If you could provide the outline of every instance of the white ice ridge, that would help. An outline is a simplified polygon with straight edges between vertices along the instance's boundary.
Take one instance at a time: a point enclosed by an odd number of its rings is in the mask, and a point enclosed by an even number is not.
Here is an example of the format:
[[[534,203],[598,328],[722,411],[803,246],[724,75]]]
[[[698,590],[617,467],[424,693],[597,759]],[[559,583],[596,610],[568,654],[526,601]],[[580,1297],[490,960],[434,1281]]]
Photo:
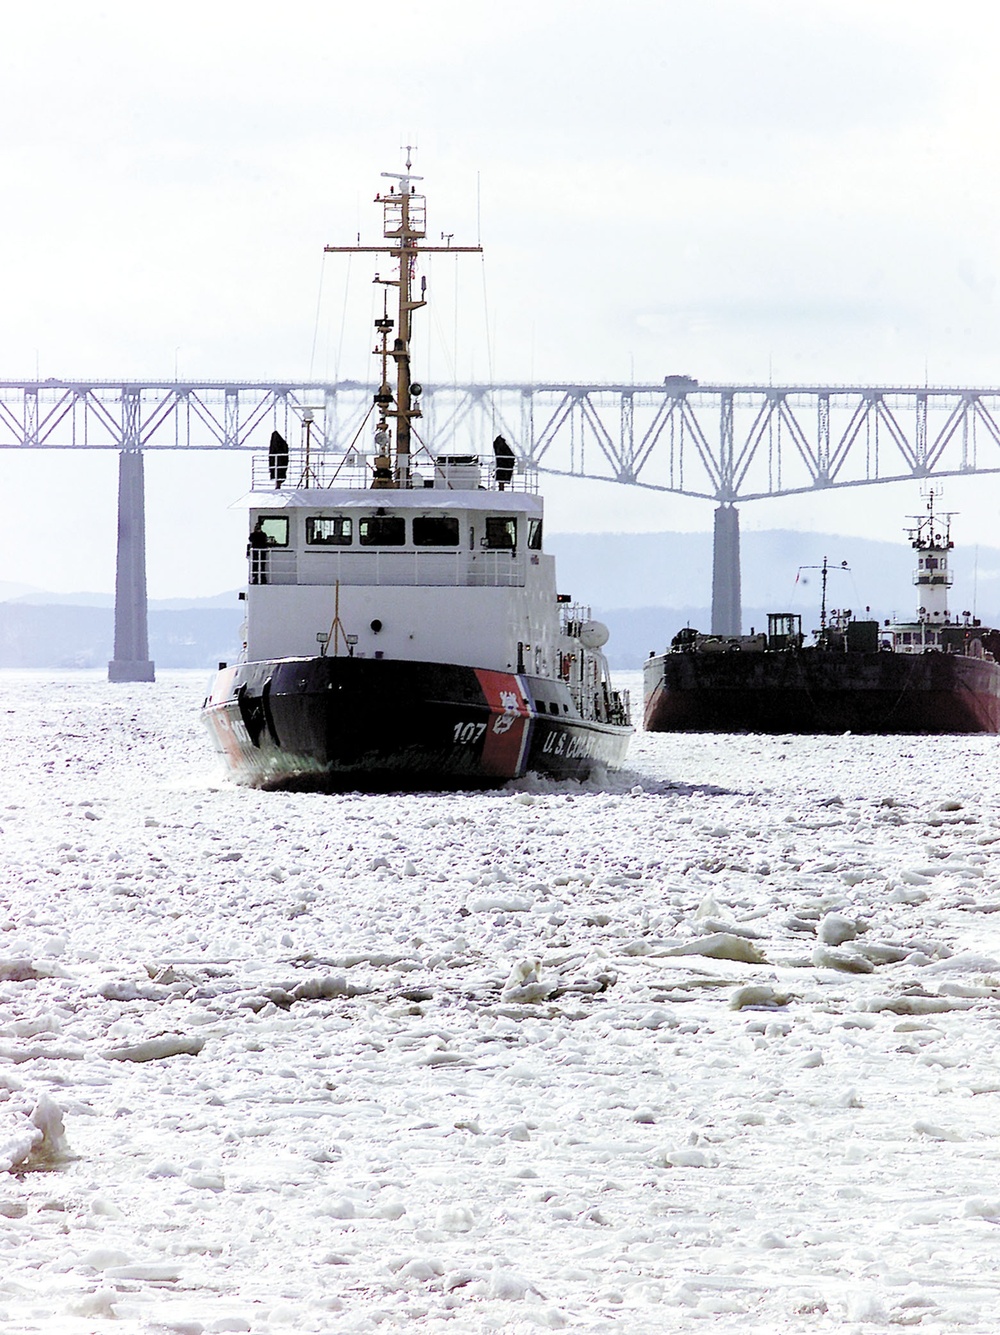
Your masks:
[[[61,1110],[46,1094],[31,1094],[9,1078],[0,1077],[0,1173],[5,1173],[51,1167],[60,1161],[66,1151],[65,1127]]]

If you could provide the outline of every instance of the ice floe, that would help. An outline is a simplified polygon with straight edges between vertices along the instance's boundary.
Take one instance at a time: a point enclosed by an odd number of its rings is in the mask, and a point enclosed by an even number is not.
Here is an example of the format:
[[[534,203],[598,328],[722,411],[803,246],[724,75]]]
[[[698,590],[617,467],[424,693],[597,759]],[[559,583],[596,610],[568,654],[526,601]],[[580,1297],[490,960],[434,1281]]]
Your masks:
[[[0,1330],[134,1333],[448,1331],[862,1331],[912,1326],[928,1332],[993,1329],[1000,1261],[1000,1198],[991,1177],[1000,1097],[1000,807],[993,738],[791,738],[637,735],[628,772],[573,785],[532,778],[493,793],[333,795],[244,792],[219,777],[196,718],[203,683],[193,674],[166,674],[154,686],[110,686],[97,674],[5,674],[0,726],[7,777],[0,800]]]

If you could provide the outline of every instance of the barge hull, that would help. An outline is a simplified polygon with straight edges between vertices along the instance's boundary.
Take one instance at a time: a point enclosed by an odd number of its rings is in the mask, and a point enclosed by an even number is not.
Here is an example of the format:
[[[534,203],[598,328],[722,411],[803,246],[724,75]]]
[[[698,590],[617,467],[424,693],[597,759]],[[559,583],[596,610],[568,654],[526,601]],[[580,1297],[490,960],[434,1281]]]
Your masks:
[[[851,653],[805,649],[796,652],[728,653],[674,652],[648,659],[645,668],[645,728],[651,731],[743,731],[773,733],[1000,733],[1000,665],[991,659],[944,653]]]

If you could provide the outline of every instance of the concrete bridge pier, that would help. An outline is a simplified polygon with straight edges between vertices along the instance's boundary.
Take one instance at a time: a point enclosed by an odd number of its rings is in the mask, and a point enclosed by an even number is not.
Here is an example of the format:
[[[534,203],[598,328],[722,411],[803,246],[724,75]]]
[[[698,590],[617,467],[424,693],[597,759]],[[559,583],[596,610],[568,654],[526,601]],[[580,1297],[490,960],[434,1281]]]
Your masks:
[[[711,627],[712,634],[727,637],[740,635],[742,630],[740,547],[739,515],[736,507],[730,503],[721,505],[715,510],[714,521],[712,606]]]
[[[114,655],[108,666],[108,680],[112,682],[150,682],[154,680],[154,663],[149,659],[147,617],[144,498],[144,462],[141,449],[124,449],[119,457],[118,522],[115,612]]]

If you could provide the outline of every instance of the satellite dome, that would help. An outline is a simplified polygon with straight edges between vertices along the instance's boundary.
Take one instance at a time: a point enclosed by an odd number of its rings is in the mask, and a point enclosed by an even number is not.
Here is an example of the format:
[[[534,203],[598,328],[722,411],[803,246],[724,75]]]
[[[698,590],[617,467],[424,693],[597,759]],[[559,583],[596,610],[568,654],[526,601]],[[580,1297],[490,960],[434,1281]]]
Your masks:
[[[596,620],[588,620],[581,625],[578,637],[585,649],[599,649],[608,642],[610,632],[605,624]]]

